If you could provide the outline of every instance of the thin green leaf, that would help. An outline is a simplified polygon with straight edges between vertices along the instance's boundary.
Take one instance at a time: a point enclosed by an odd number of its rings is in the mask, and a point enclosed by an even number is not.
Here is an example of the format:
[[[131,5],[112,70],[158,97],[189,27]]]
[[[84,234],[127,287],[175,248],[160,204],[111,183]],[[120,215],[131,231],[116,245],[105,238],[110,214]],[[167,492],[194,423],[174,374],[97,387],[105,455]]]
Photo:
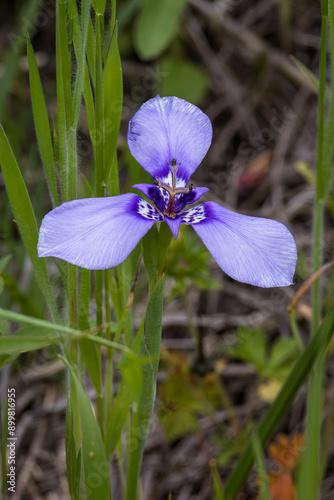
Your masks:
[[[53,152],[49,122],[45,100],[39,73],[32,45],[27,31],[26,33],[27,39],[27,48],[31,96],[34,120],[35,124],[37,139],[43,165],[54,205],[59,205],[59,203],[56,178],[55,173]]]
[[[10,336],[0,337],[0,354],[7,353],[13,354],[23,352],[30,351],[42,348],[60,341],[60,338],[56,331],[53,331],[47,328],[40,328],[33,326],[26,326],[19,329],[15,334]]]
[[[311,371],[315,363],[324,353],[331,339],[334,326],[334,309],[325,318],[322,324],[311,341],[295,364],[290,374],[277,397],[261,421],[257,432],[263,448],[292,403],[298,391]],[[225,485],[224,492],[226,498],[231,499],[235,497],[245,481],[254,461],[254,456],[252,443],[249,443],[234,468]]]
[[[66,409],[65,432],[65,442],[66,460],[66,464],[68,483],[70,493],[71,497],[71,500],[75,500],[77,498],[75,495],[77,487],[76,486],[79,479],[80,483],[81,460],[78,465],[76,450],[74,438],[73,433],[73,419],[71,405],[71,401],[70,394],[68,394],[67,405]],[[81,453],[79,452],[77,457],[81,457]]]
[[[88,27],[87,45],[86,48],[89,71],[92,81],[94,89],[95,88],[96,82],[96,60],[95,62],[96,54],[96,40],[95,33],[91,17],[89,20]]]
[[[90,17],[90,0],[82,0],[81,5],[81,32],[77,16],[77,9],[76,2],[71,2],[74,14],[73,23],[74,35],[80,35],[80,50],[76,50],[76,55],[77,67],[73,98],[73,110],[72,127],[76,129],[78,120],[81,100],[81,96],[84,84],[85,66],[86,66],[85,61],[86,47],[89,21]]]
[[[217,464],[215,459],[211,459],[209,463],[210,467],[214,493],[214,500],[222,500],[224,499],[223,494],[223,490],[221,482],[217,468]]]
[[[121,62],[118,48],[117,37],[117,26],[116,24],[110,43],[103,75],[104,120],[105,126],[104,168],[104,183],[107,184],[113,163],[113,159],[116,152],[116,146],[120,125],[122,109],[123,86]],[[115,195],[119,194],[118,183],[114,182],[113,185],[114,188],[110,195]],[[117,163],[115,166],[117,170]]]
[[[121,384],[116,396],[112,410],[107,417],[107,422],[105,440],[105,445],[109,458],[115,449],[118,442],[121,436],[121,433],[127,417],[129,410],[131,402],[131,392],[129,387],[123,379]]]
[[[259,484],[259,500],[271,500],[271,497],[269,489],[269,482],[268,477],[266,471],[264,458],[260,439],[256,433],[254,433],[252,438],[253,450],[258,474]]]
[[[67,23],[66,6],[64,2],[56,1],[56,66],[57,88],[58,127],[59,164],[61,175],[62,185],[63,201],[68,201],[69,197],[68,186],[68,140],[67,133],[68,127],[71,122],[72,112],[71,87],[71,64],[70,55],[68,49],[67,34],[66,29]]]
[[[99,428],[92,409],[91,403],[78,379],[76,374],[73,368],[66,359],[60,356],[70,372],[70,386],[72,401],[72,411],[77,404],[78,416],[78,423],[80,427],[82,452],[85,476],[86,492],[88,500],[106,500],[110,499],[110,468],[106,455]],[[98,475],[98,481],[95,479]]]
[[[37,280],[42,290],[55,318],[56,316],[56,310],[54,301],[48,276],[47,268],[45,259],[38,258],[37,253],[38,229],[35,217],[29,196],[24,181],[17,163],[4,131],[0,124],[0,163],[2,170],[5,184],[9,199],[14,215],[17,224],[27,251],[33,265],[36,275]]]

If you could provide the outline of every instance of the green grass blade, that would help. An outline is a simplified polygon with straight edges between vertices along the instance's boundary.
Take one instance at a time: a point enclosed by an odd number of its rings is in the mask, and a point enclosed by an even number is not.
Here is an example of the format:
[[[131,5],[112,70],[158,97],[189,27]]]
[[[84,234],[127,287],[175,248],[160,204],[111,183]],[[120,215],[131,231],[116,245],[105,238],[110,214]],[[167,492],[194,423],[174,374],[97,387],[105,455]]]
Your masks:
[[[90,16],[90,0],[83,0],[81,3],[81,32],[77,16],[77,7],[76,2],[72,1],[71,2],[74,13],[74,35],[78,36],[80,33],[80,50],[76,50],[76,55],[77,67],[73,98],[73,110],[72,127],[76,129],[78,120],[81,100],[81,96],[84,84],[85,64],[86,45],[87,41],[88,27]]]
[[[38,229],[35,217],[27,189],[12,150],[3,129],[0,124],[0,163],[2,170],[6,188],[13,213],[27,251],[33,265],[36,275],[37,280],[42,290],[55,318],[56,316],[56,310],[48,275],[46,263],[45,259],[38,258],[37,253]]]
[[[101,50],[102,44],[102,21],[101,16],[96,16],[95,22],[96,32],[96,49],[95,60],[96,68],[95,66],[96,73],[95,96],[95,133],[91,140],[94,142],[96,166],[95,164],[96,176],[96,196],[99,197],[104,195],[104,188],[103,184],[104,174],[104,147],[105,143],[104,132],[104,119],[103,96],[103,81],[102,58]]]
[[[127,417],[131,403],[131,393],[130,389],[127,385],[123,379],[114,402],[113,409],[107,417],[106,433],[105,438],[105,446],[109,457],[113,453],[119,440],[121,436],[121,433]]]
[[[209,463],[210,467],[213,486],[214,498],[214,500],[224,500],[223,493],[222,483],[221,482],[217,468],[216,460],[215,459],[211,459]]]
[[[73,419],[72,415],[70,394],[68,394],[66,413],[65,428],[65,440],[66,462],[67,477],[71,500],[75,500],[76,483],[77,473],[77,457],[74,438],[72,430],[73,428]]]
[[[327,55],[327,28],[328,2],[321,0],[322,14],[320,60],[319,86],[318,117],[317,152],[316,177],[316,190],[313,219],[313,273],[317,272],[322,267],[323,259],[324,198],[328,187],[332,165],[333,142],[329,143],[328,140],[333,141],[333,117],[329,116],[329,127],[327,131],[325,115],[327,105],[326,92]],[[300,461],[298,480],[298,497],[304,500],[312,500],[318,497],[321,480],[320,459],[320,451],[322,416],[323,383],[325,367],[325,360],[322,356],[317,361],[311,373],[307,405],[306,445]],[[322,297],[321,276],[312,285],[312,308],[311,337],[315,337],[322,314]],[[329,111],[333,113],[333,102]],[[331,50],[333,47],[333,39],[331,39]],[[333,92],[334,81],[331,82]]]
[[[90,75],[92,80],[93,86],[95,89],[96,81],[96,40],[95,33],[91,17],[89,20],[88,29],[87,45],[86,47],[88,64]]]
[[[271,500],[269,488],[269,482],[268,477],[266,471],[265,463],[260,439],[256,433],[254,433],[252,438],[253,448],[257,470],[259,482],[259,500]]]
[[[257,432],[262,445],[266,444],[293,401],[298,391],[317,360],[323,355],[331,339],[334,326],[334,310],[327,314],[327,315],[318,331],[295,364],[290,374],[277,397],[270,407],[259,425]],[[235,497],[245,481],[254,461],[253,444],[249,443],[234,468],[225,485],[224,492],[225,497],[229,500]]]
[[[116,148],[121,119],[123,88],[121,62],[118,48],[117,37],[117,26],[116,24],[109,46],[103,77],[104,118],[105,122],[105,136],[104,159],[104,182],[107,186],[110,173],[113,163],[113,159],[116,154]],[[110,196],[119,194],[118,186],[118,182],[112,182],[113,192],[110,192]],[[117,170],[117,164],[115,161],[115,167]]]
[[[92,409],[91,403],[78,379],[76,374],[73,368],[66,359],[60,356],[70,372],[70,389],[72,401],[72,411],[77,409],[77,420],[81,437],[82,456],[83,460],[85,476],[86,492],[88,500],[106,500],[110,499],[110,476],[109,463],[107,459],[99,428]],[[98,481],[95,479],[98,475]]]
[[[49,122],[45,100],[39,73],[32,45],[28,33],[27,34],[27,48],[31,96],[34,120],[35,124],[37,139],[42,161],[47,179],[52,198],[53,205],[59,205],[59,203],[56,178],[55,173],[53,152]]]
[[[59,334],[55,331],[45,328],[40,328],[33,326],[26,326],[21,328],[12,336],[4,336],[0,337],[0,354],[7,353],[13,354],[36,350],[59,342],[60,340]]]
[[[70,55],[68,51],[67,35],[66,28],[67,24],[66,7],[65,3],[57,1],[56,4],[56,67],[57,89],[58,130],[59,166],[61,174],[63,201],[68,201],[69,197],[68,186],[68,136],[67,138],[68,125],[71,121],[72,108],[71,91],[71,66]]]

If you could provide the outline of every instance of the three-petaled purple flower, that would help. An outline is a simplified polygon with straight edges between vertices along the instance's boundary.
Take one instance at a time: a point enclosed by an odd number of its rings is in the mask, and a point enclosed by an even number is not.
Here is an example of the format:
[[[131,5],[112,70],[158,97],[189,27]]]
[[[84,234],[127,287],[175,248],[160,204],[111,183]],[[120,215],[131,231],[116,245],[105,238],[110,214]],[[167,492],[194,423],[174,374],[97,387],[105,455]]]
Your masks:
[[[239,281],[262,287],[289,286],[292,282],[297,256],[294,240],[288,229],[280,223],[272,220],[241,215],[226,209],[214,202],[207,202],[187,209],[188,205],[195,203],[209,189],[201,187],[188,186],[189,178],[201,162],[211,144],[212,128],[209,118],[197,107],[179,98],[157,96],[144,104],[130,121],[127,138],[131,153],[144,169],[152,175],[154,184],[138,184],[132,187],[143,193],[151,202],[147,201],[136,194],[125,194],[113,197],[83,199],[66,202],[45,215],[41,225],[38,246],[38,255],[42,257],[51,256],[61,258],[73,264],[93,270],[110,268],[122,263],[155,222],[166,222],[176,240],[181,223],[192,226],[220,267],[231,277]]]

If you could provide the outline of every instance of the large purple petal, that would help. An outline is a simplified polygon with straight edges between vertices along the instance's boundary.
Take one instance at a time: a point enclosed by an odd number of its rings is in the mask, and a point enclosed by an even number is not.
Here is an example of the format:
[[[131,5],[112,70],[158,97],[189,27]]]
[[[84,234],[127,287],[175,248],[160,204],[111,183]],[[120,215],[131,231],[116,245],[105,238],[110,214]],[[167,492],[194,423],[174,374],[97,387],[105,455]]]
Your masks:
[[[156,221],[164,220],[162,216],[147,202],[134,194],[125,194],[120,196],[105,198],[95,198],[76,200],[64,203],[47,214],[44,218],[41,225],[38,245],[38,256],[43,257],[49,256],[58,257],[78,266],[93,270],[98,269],[105,269],[116,266],[124,261],[140,240],[148,231]]]
[[[241,215],[228,210],[213,202],[208,202],[185,212],[182,216],[182,223],[191,224],[206,246],[220,267],[230,276],[236,280],[265,288],[269,287],[286,286],[293,284],[293,278],[297,257],[296,246],[292,235],[284,225],[276,221],[272,220]]]
[[[187,182],[191,175],[202,161],[211,143],[212,137],[212,127],[209,118],[197,107],[177,97],[163,97],[157,96],[144,103],[129,123],[128,134],[127,138],[129,147],[132,154],[145,170],[151,174],[153,178],[167,177],[169,170],[168,164],[175,158],[177,164],[181,164],[178,171],[178,176]]]

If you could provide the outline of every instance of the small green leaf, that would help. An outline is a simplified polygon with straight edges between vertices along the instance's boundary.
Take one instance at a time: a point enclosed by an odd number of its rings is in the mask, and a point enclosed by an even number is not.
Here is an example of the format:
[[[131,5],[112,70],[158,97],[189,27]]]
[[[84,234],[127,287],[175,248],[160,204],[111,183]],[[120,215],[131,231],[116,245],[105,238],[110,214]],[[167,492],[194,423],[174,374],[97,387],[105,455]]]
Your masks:
[[[138,53],[142,59],[147,60],[152,59],[160,55],[168,46],[177,32],[179,27],[181,15],[187,3],[187,0],[146,0],[143,8],[140,12],[135,34],[135,42]]]
[[[106,2],[106,0],[92,0],[92,4],[95,11],[97,15],[103,15],[105,10]]]

